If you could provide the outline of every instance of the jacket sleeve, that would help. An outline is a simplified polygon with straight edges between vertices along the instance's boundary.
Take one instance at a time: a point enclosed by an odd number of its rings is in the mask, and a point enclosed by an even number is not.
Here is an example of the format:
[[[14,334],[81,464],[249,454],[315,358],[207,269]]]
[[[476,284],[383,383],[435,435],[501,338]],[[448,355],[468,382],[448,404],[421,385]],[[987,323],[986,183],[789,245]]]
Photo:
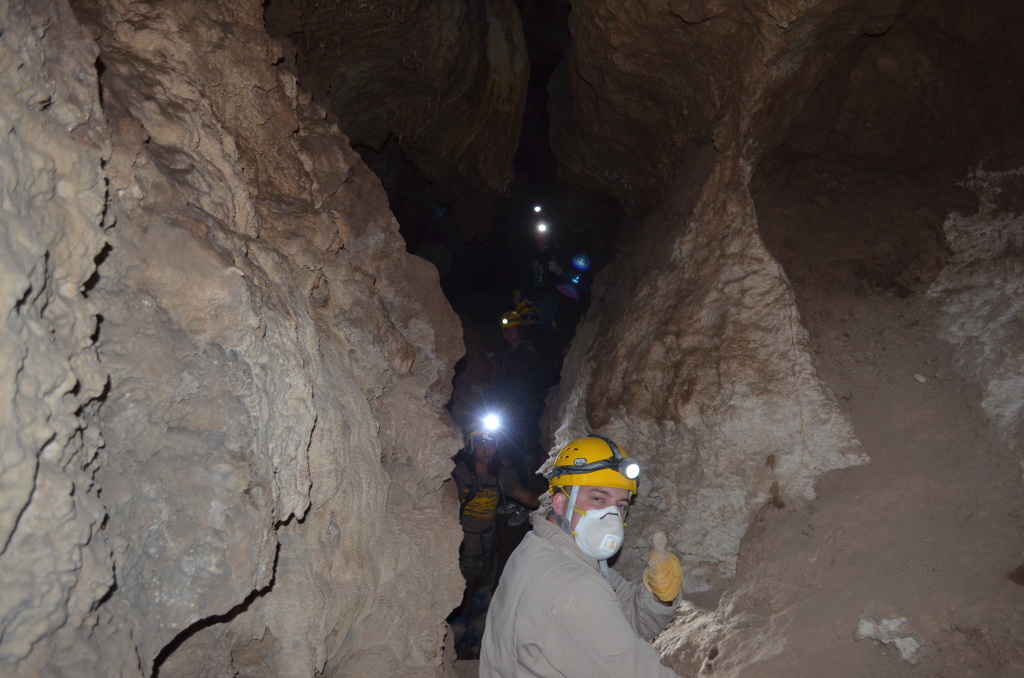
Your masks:
[[[602,578],[584,582],[578,581],[572,591],[564,591],[548,601],[551,607],[545,616],[546,626],[543,642],[543,658],[562,676],[586,676],[590,678],[619,678],[635,676],[645,678],[679,678],[675,672],[662,664],[659,654],[648,641],[639,637],[629,621],[622,613],[616,597]],[[538,671],[537,675],[549,675],[548,671]]]
[[[647,641],[652,640],[668,626],[681,602],[681,594],[669,605],[662,604],[642,583],[635,583],[627,581],[612,568],[609,573],[611,580],[615,587],[615,593],[624,614],[637,634]]]

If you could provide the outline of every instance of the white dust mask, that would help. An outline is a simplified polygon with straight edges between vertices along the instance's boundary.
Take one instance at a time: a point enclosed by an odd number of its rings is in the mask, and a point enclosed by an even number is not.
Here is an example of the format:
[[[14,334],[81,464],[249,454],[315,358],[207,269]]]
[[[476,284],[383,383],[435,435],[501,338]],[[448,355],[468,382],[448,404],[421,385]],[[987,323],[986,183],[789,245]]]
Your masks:
[[[582,515],[575,529],[575,540],[580,549],[589,556],[599,560],[607,560],[616,554],[621,547],[624,535],[624,528],[618,507],[610,506],[602,509],[596,509],[583,512],[578,510]]]

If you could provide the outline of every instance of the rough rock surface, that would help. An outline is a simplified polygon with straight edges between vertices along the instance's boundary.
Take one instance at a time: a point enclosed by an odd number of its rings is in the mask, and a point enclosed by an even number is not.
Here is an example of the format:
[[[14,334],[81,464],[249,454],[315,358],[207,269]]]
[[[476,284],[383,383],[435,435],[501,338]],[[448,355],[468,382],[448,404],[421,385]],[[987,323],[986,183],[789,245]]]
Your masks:
[[[604,271],[589,315],[579,329],[560,388],[555,439],[559,444],[591,429],[607,433],[639,459],[644,470],[642,499],[631,513],[632,525],[656,525],[665,530],[686,562],[688,591],[702,590],[715,578],[734,576],[740,541],[752,520],[765,506],[812,499],[814,479],[826,471],[863,462],[850,426],[812,369],[804,330],[786,276],[762,244],[740,161],[706,149],[696,170],[680,178],[671,197],[639,230],[642,234],[620,253],[620,261]],[[642,569],[641,555],[651,546],[641,538],[620,559],[619,566],[636,574]]]
[[[440,194],[441,201],[452,205],[466,235],[487,231],[500,199],[509,186],[524,113],[529,65],[519,11],[512,0],[418,2],[411,0],[365,3],[313,0],[274,0],[267,4],[267,29],[274,35],[288,36],[298,50],[300,74],[314,93],[337,117],[352,142],[379,151],[389,139],[396,139],[406,162],[411,161]]]
[[[560,159],[589,184],[615,192],[637,214],[619,238],[615,263],[601,273],[590,312],[577,333],[546,428],[553,448],[589,429],[611,434],[643,461],[647,480],[631,519],[635,540],[618,565],[635,576],[653,530],[666,530],[687,564],[686,590],[708,592],[711,613],[682,614],[661,647],[684,674],[702,671],[734,675],[813,675],[839,656],[848,661],[834,675],[865,675],[865,649],[843,655],[875,587],[925,636],[925,657],[935,671],[954,666],[958,643],[971,645],[971,664],[999,675],[1020,666],[1014,631],[1019,616],[1005,605],[994,606],[994,631],[972,644],[983,590],[1012,596],[1011,518],[1020,512],[1019,480],[1007,451],[990,434],[1017,447],[1020,428],[1019,298],[1020,242],[1018,170],[1022,137],[1011,119],[1021,96],[1006,92],[1024,57],[1000,52],[1021,11],[1007,2],[994,10],[937,2],[646,2],[607,0],[575,6],[569,20],[573,43],[561,77],[568,96],[552,97],[553,144]],[[968,432],[927,427],[963,416],[953,404],[929,409],[908,455],[935,473],[916,482],[880,482],[887,472],[908,480],[914,466],[894,466],[880,437],[892,432],[884,415],[869,434],[852,428],[845,390],[825,384],[790,282],[799,274],[807,308],[816,311],[833,301],[814,294],[846,275],[847,292],[933,297],[910,307],[917,323],[941,307],[943,335],[961,346],[954,374],[980,381],[993,427],[984,440],[983,466],[970,474]],[[915,537],[935,527],[927,517],[984,492],[988,482],[993,494],[978,511],[1000,516],[980,538],[963,524],[922,545]],[[840,531],[859,518],[877,531],[825,537],[842,567],[827,571],[796,537],[807,514]],[[898,593],[914,583],[895,575],[883,581],[858,575],[875,557],[879,569],[921,567],[950,554],[956,560],[917,597]],[[807,504],[824,473],[876,456],[882,463],[834,475],[851,478],[831,504]],[[969,543],[985,566],[977,587],[949,588],[973,571],[958,543]],[[787,193],[789,180],[800,179],[811,162],[821,169],[817,190]],[[864,371],[888,375],[895,365],[870,352],[856,356]],[[763,211],[776,208],[775,245],[767,249]],[[888,406],[918,416],[914,396],[901,393]],[[898,311],[881,305],[876,312],[912,338]],[[940,502],[929,491],[950,476],[959,482]],[[812,268],[796,256],[778,264],[779,251],[815,252]],[[748,572],[722,595],[726,578],[744,571],[741,540],[745,540]],[[784,527],[749,530],[776,514],[791,518]],[[965,201],[958,179],[983,197]],[[927,383],[931,375],[910,373],[912,384]],[[953,440],[966,445],[955,454],[943,446]],[[984,428],[978,413],[969,409],[966,418]],[[938,642],[944,649],[929,656],[927,645]],[[836,324],[820,323],[816,331],[833,332]],[[825,618],[843,608],[843,621]],[[861,509],[877,502],[889,511]],[[909,507],[895,506],[904,491]],[[839,604],[845,585],[853,592]]]
[[[4,342],[4,492],[0,658],[6,675],[337,675],[448,676],[444,617],[461,596],[456,564],[460,531],[442,486],[460,439],[443,410],[463,343],[431,265],[407,254],[379,183],[350,149],[347,140],[299,90],[279,47],[263,30],[261,3],[74,3],[53,2],[3,5],[3,111],[6,127],[4,308],[10,340]]]
[[[106,239],[100,224],[104,208],[104,175],[100,165],[110,154],[109,139],[98,103],[95,71],[91,67],[98,52],[64,3],[39,2],[28,5],[0,3],[0,215],[0,311],[4,320],[0,334],[0,485],[0,673],[42,676],[36,667],[47,665],[37,659],[75,642],[86,642],[95,624],[93,608],[114,586],[112,555],[99,534],[105,511],[93,478],[103,434],[85,422],[107,381],[92,345],[98,307],[83,295]]]
[[[796,297],[810,334],[813,362],[851,420],[871,463],[828,475],[818,482],[818,499],[802,507],[771,508],[762,513],[742,543],[737,578],[724,589],[696,596],[657,643],[667,660],[682,675],[782,677],[825,674],[838,677],[947,675],[1010,676],[1024,671],[1024,617],[1018,601],[1023,578],[1018,530],[1024,506],[1019,460],[998,421],[985,412],[987,386],[961,374],[960,349],[944,340],[949,307],[966,293],[984,298],[1007,293],[992,283],[1017,255],[1001,256],[988,285],[967,291],[981,268],[959,277],[955,254],[948,260],[894,256],[892,245],[908,239],[922,202],[954,209],[946,222],[995,223],[1012,219],[1003,210],[972,212],[959,194],[946,188],[842,172],[827,164],[814,175],[759,191],[756,200],[766,241],[793,276]],[[957,280],[964,281],[949,295],[926,282],[910,295],[893,280]],[[873,621],[890,628],[891,633],[866,633]],[[811,224],[819,224],[816,238],[798,238]],[[945,219],[938,213],[930,226],[940,230]],[[1004,185],[1004,199],[1021,192]],[[860,229],[848,228],[851,216]]]
[[[944,337],[956,346],[960,372],[985,386],[982,405],[1018,457],[1024,460],[1024,323],[1024,253],[1024,218],[1019,203],[1024,169],[988,171],[979,166],[963,183],[978,194],[979,210],[973,214],[952,213],[943,223],[945,240],[953,251],[950,260],[928,292],[943,304],[940,320]]]

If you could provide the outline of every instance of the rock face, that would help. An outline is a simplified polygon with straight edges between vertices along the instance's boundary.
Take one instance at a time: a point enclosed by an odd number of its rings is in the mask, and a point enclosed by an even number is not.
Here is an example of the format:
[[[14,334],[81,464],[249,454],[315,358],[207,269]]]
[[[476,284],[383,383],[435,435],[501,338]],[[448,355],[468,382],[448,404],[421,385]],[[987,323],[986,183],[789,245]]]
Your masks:
[[[945,237],[953,252],[951,259],[928,292],[944,306],[940,321],[944,337],[956,346],[961,369],[972,379],[984,385],[983,406],[1019,458],[1024,456],[1024,335],[1021,331],[1021,319],[1024,315],[1024,262],[1019,253],[1024,251],[1024,219],[1016,202],[1024,168],[988,171],[980,167],[963,184],[979,195],[979,210],[973,214],[952,213],[944,222]]]
[[[631,524],[665,529],[678,550],[685,554],[689,590],[701,590],[716,578],[734,576],[740,541],[752,519],[765,507],[812,499],[814,478],[829,470],[865,461],[847,421],[816,376],[808,354],[807,338],[784,274],[763,245],[739,160],[707,148],[691,174],[680,176],[671,196],[621,252],[619,262],[605,270],[590,313],[578,332],[560,388],[557,443],[592,429],[607,433],[640,460],[645,472],[641,500],[631,513]],[[620,560],[619,566],[639,575],[649,543],[640,538]]]
[[[0,3],[0,313],[0,674],[14,676],[452,676],[452,654],[444,619],[461,597],[456,500],[445,480],[460,439],[445,409],[464,341],[430,263],[408,255],[380,183],[350,147],[393,149],[454,206],[468,234],[483,224],[506,185],[523,114],[527,61],[515,2],[390,2],[38,0]],[[596,0],[571,4],[569,55],[550,83],[551,137],[564,179],[614,194],[630,213],[579,329],[545,420],[551,448],[591,429],[612,436],[643,464],[645,476],[619,569],[638,576],[651,533],[664,530],[686,563],[686,589],[700,604],[685,608],[657,645],[679,672],[738,675],[910,675],[875,651],[914,640],[917,671],[1021,673],[1019,525],[1024,388],[1021,342],[1021,173],[1019,3],[951,3],[940,0]]]
[[[640,501],[630,514],[635,546],[623,554],[618,567],[638,575],[651,532],[666,530],[684,557],[688,591],[713,587],[710,609],[685,609],[658,645],[678,672],[768,676],[830,674],[896,673],[846,647],[875,594],[899,601],[893,620],[914,613],[909,625],[939,651],[924,651],[932,671],[957,665],[957,652],[997,674],[1019,670],[1018,614],[1008,604],[990,607],[995,630],[974,644],[947,630],[979,626],[978,596],[1013,596],[1014,555],[1006,547],[1008,520],[993,520],[979,539],[971,528],[942,530],[934,539],[919,539],[946,505],[960,506],[971,492],[986,495],[980,514],[1020,515],[1020,480],[994,482],[1015,468],[1004,448],[978,433],[977,456],[965,433],[943,424],[973,416],[954,386],[941,389],[941,408],[914,391],[889,397],[892,413],[873,408],[870,427],[898,440],[909,426],[886,421],[903,415],[916,425],[905,452],[931,471],[910,483],[917,472],[881,436],[868,450],[819,374],[789,276],[800,273],[805,297],[826,304],[812,286],[848,275],[846,293],[930,297],[889,314],[906,337],[932,302],[943,310],[936,332],[958,345],[958,376],[982,383],[984,407],[1005,443],[1018,449],[1022,418],[1019,321],[1021,133],[1009,116],[1022,105],[1019,90],[1007,91],[1024,58],[1021,50],[997,54],[1022,14],[1008,3],[993,10],[939,2],[649,2],[606,0],[575,5],[569,19],[573,43],[552,97],[553,145],[560,160],[591,186],[615,192],[637,215],[618,239],[616,260],[599,277],[590,312],[577,333],[547,430],[555,448],[587,429],[620,439],[646,468]],[[846,470],[832,505],[808,504],[824,472],[873,459],[878,452],[881,470]],[[885,370],[908,365],[879,358],[887,343],[870,342],[842,367],[865,360]],[[783,250],[818,253],[816,261],[783,270],[775,256]],[[909,374],[913,385],[953,379],[948,371]],[[970,201],[946,217],[963,192],[958,182],[979,194],[977,215]],[[987,563],[976,588],[955,584],[980,561]],[[939,353],[905,350],[904,359],[934,364]],[[771,210],[775,240],[769,253],[762,210]],[[815,174],[818,191],[802,195],[792,187]],[[908,592],[934,591],[933,605]],[[938,496],[933,489],[954,479],[956,486]],[[748,543],[743,576],[740,540]],[[907,577],[907,568],[936,575]],[[865,206],[846,204],[861,194]]]
[[[441,201],[451,205],[466,235],[485,233],[512,179],[511,166],[517,149],[524,110],[529,66],[519,12],[513,0],[414,2],[355,3],[338,1],[276,0],[267,4],[267,29],[274,35],[288,36],[298,50],[300,72],[313,91],[337,115],[351,142],[379,151],[389,139],[396,139],[402,155],[395,163],[410,162],[435,189]]]
[[[141,5],[83,1],[73,8],[56,1],[3,6],[3,107],[6,130],[4,290],[4,491],[0,659],[6,675],[348,675],[446,676],[444,617],[462,595],[456,555],[461,532],[441,487],[461,440],[443,409],[463,343],[432,266],[407,254],[379,183],[297,85],[279,46],[263,30],[260,2]]]

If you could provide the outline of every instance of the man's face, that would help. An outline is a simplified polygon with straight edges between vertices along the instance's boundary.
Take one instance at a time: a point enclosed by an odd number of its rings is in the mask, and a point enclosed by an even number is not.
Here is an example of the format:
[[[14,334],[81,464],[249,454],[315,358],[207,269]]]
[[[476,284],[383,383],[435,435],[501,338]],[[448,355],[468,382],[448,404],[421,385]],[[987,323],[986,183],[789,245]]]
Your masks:
[[[505,339],[507,343],[512,344],[516,343],[519,339],[520,335],[520,326],[504,327],[502,330]]]
[[[582,511],[601,509],[611,506],[618,507],[621,519],[625,520],[630,503],[630,492],[626,489],[611,487],[589,486],[581,486],[577,498],[576,507]],[[562,491],[557,491],[552,499],[552,506],[555,512],[564,518],[569,498]],[[571,527],[574,531],[582,514],[573,511]],[[566,488],[570,493],[572,488]]]

